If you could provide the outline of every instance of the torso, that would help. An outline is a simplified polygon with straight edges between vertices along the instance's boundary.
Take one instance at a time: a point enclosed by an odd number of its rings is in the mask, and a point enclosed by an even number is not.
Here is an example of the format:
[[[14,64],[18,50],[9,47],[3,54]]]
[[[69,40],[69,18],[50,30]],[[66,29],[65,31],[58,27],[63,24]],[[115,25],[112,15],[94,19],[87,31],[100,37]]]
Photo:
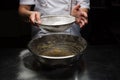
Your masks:
[[[72,0],[72,4],[71,5],[71,0],[36,0],[35,10],[40,12],[41,14],[41,16],[48,15],[70,15],[70,14],[71,9],[70,11],[72,5],[73,7],[77,2],[76,1],[78,0]],[[72,27],[71,27],[64,32],[65,33],[76,35],[80,36],[80,29],[79,25],[75,24],[73,24]],[[37,36],[39,36],[44,33],[44,34],[48,33],[46,34],[50,34],[44,30],[41,30],[39,31]]]
[[[76,4],[76,0],[71,0],[73,1],[69,0],[36,0],[35,10],[40,11],[42,15],[55,15],[68,14],[66,15],[70,14],[71,9],[71,5],[72,6]],[[72,1],[72,5],[71,3]]]

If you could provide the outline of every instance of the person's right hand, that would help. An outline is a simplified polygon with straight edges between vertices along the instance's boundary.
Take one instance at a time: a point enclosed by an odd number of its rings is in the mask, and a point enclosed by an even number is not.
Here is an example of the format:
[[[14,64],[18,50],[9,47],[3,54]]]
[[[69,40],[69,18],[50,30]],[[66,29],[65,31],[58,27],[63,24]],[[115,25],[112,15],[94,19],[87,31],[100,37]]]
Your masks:
[[[29,20],[32,25],[39,26],[41,24],[40,13],[41,12],[34,11],[33,10],[29,16]]]

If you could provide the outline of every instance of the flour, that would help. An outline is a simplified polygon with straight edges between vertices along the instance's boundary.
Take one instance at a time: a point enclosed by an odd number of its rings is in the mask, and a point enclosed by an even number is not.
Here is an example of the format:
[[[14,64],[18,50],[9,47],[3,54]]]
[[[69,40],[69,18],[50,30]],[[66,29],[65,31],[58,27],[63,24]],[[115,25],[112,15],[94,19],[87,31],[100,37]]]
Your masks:
[[[42,24],[45,25],[50,25],[54,26],[59,25],[64,25],[72,23],[76,20],[75,19],[74,17],[62,16],[60,17],[56,16],[54,17],[48,17],[42,18]]]

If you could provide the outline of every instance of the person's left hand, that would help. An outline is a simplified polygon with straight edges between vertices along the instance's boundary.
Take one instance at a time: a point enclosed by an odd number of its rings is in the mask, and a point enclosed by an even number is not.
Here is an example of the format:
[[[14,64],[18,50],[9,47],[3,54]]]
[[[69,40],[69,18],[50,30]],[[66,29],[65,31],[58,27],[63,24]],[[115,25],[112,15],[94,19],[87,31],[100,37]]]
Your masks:
[[[76,17],[76,23],[80,25],[81,28],[87,24],[88,22],[88,15],[86,11],[84,9],[80,8],[80,7],[79,3],[78,5],[74,6],[72,10],[71,15],[74,15],[72,16]]]

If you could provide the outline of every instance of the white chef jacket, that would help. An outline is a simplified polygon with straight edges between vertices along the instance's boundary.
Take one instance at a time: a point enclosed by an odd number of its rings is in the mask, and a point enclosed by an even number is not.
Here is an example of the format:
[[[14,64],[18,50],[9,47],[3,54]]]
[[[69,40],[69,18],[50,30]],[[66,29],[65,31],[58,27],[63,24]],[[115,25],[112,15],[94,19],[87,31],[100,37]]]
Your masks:
[[[69,15],[72,7],[77,4],[81,4],[79,5],[83,8],[88,8],[89,10],[90,6],[90,0],[20,0],[20,4],[25,5],[35,5],[34,9],[35,11],[39,11],[41,14],[41,16],[48,15],[64,15],[62,14],[66,15]],[[72,27],[71,26],[68,30],[64,31],[74,35],[80,35],[80,29],[79,25],[75,24],[73,24]],[[39,31],[43,33],[44,31],[46,34],[46,31],[42,29],[41,30],[43,31]]]

